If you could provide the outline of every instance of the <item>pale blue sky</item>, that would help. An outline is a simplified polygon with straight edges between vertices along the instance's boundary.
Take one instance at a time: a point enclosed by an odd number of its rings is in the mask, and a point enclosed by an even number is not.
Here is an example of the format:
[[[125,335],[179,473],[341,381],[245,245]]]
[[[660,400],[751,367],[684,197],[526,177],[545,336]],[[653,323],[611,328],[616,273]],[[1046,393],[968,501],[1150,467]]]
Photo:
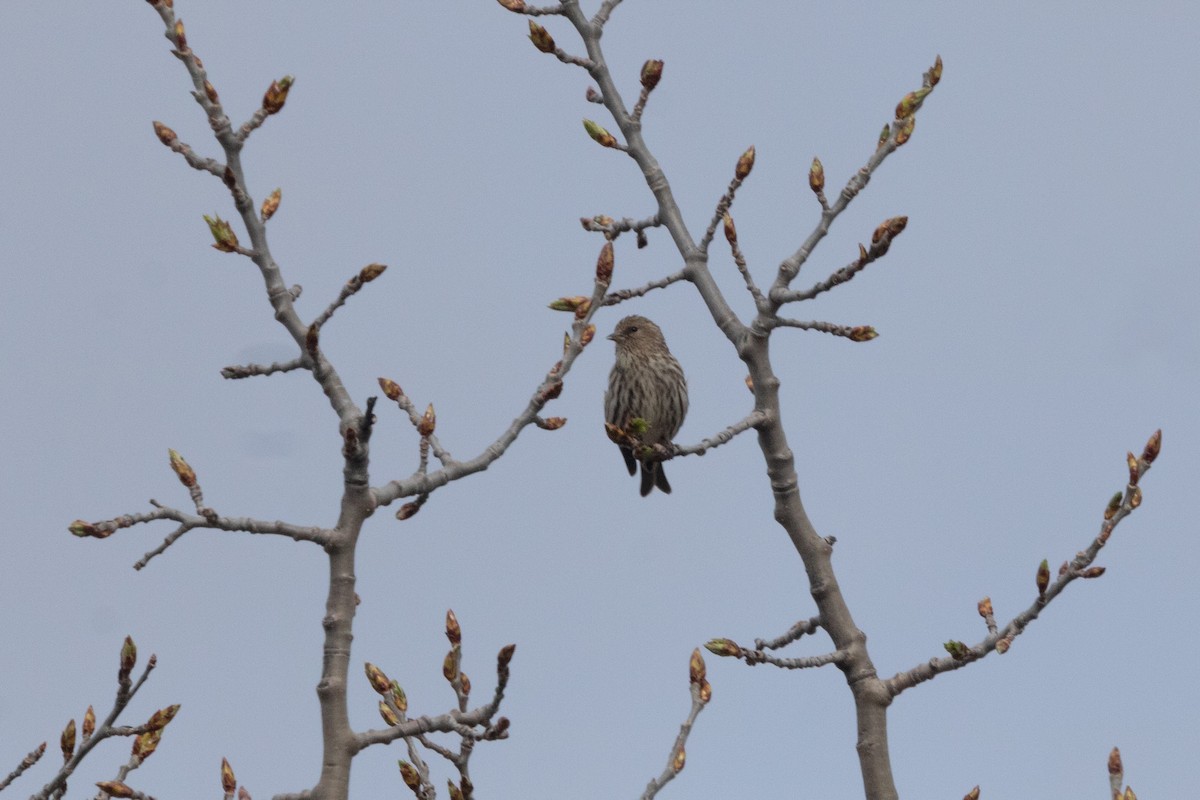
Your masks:
[[[1108,749],[1119,744],[1139,797],[1189,795],[1198,730],[1195,476],[1200,475],[1196,299],[1200,294],[1197,7],[1184,3],[758,3],[625,0],[603,38],[611,65],[632,103],[641,62],[662,57],[666,71],[645,115],[645,133],[695,231],[703,229],[742,149],[755,143],[759,160],[734,209],[742,246],[761,283],[810,231],[817,215],[804,175],[817,154],[836,188],[871,154],[879,128],[940,52],[946,76],[919,116],[913,140],[882,167],[796,281],[806,287],[848,261],[883,218],[906,213],[911,222],[884,261],[794,315],[878,328],[871,344],[783,330],[772,347],[804,498],[820,533],[839,537],[834,565],[883,676],[941,654],[943,640],[983,638],[975,601],[988,593],[1003,621],[1032,601],[1037,562],[1059,563],[1092,540],[1107,498],[1125,483],[1124,453],[1162,426],[1165,452],[1145,481],[1145,501],[1101,555],[1105,578],[1075,585],[1010,650],[900,696],[890,714],[894,771],[905,798],[958,798],[978,782],[987,797],[1104,797]],[[161,119],[204,156],[219,153],[153,12],[143,1],[0,5],[4,178],[0,191],[3,513],[0,775],[43,739],[52,751],[14,796],[45,781],[63,723],[111,703],[118,646],[128,632],[160,665],[125,720],[133,725],[173,701],[184,708],[134,783],[160,799],[214,796],[223,755],[256,799],[312,786],[320,767],[316,696],[327,562],[313,546],[195,530],[141,574],[129,567],[171,529],[139,526],[103,541],[73,539],[65,525],[189,500],[166,464],[168,446],[185,454],[219,512],[331,526],[342,486],[336,420],[313,382],[301,374],[227,383],[222,365],[292,357],[249,261],[213,251],[201,214],[233,215],[226,190],[159,144],[149,122]],[[269,228],[272,250],[311,319],[366,262],[391,268],[336,316],[321,340],[360,404],[389,375],[419,403],[436,402],[442,442],[458,457],[476,454],[509,423],[558,353],[566,317],[544,309],[550,298],[587,292],[600,238],[580,230],[580,215],[649,216],[652,200],[629,159],[588,141],[579,119],[604,113],[583,99],[587,77],[530,47],[525,20],[491,2],[313,4],[176,0],[190,40],[236,122],[249,117],[273,77],[298,76],[285,110],[253,135],[243,156],[255,200],[281,185],[284,203]],[[465,671],[487,692],[497,649],[515,641],[508,741],[478,747],[472,766],[480,797],[635,798],[662,767],[687,706],[687,654],[707,638],[773,636],[814,611],[797,556],[771,517],[770,492],[754,439],[669,465],[674,494],[641,499],[599,423],[612,346],[600,339],[582,356],[552,411],[571,420],[557,433],[529,430],[491,471],[438,491],[415,519],[398,524],[387,509],[370,522],[361,545],[354,663],[372,660],[405,685],[414,713],[441,713],[453,699],[440,675],[443,612],[453,606],[464,629]],[[850,696],[836,669],[787,673],[708,658],[714,697],[690,738],[686,771],[660,797],[854,797],[860,793]],[[603,334],[627,310],[655,318],[687,373],[693,402],[679,441],[698,442],[749,410],[742,366],[689,287],[676,287],[598,316]],[[373,444],[374,483],[409,474],[416,462],[415,434],[395,410],[383,408]],[[619,240],[614,286],[633,286],[679,268],[667,235],[652,231],[645,251]],[[371,749],[355,762],[353,797],[405,796],[392,749]],[[101,748],[73,779],[74,794],[111,775],[129,754],[124,741]],[[751,307],[721,241],[712,268],[739,312]],[[379,727],[374,695],[355,671],[351,703],[357,727]],[[564,48],[580,50],[563,20],[545,23]],[[820,637],[793,654],[823,653]]]

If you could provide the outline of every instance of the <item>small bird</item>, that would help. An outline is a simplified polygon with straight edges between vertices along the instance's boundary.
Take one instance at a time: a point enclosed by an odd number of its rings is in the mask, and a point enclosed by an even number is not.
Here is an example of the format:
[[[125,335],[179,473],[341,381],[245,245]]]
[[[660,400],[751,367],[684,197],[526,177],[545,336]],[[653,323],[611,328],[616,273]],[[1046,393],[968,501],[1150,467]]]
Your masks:
[[[610,373],[604,404],[606,422],[635,436],[646,445],[670,445],[683,423],[688,407],[687,385],[683,370],[668,348],[660,328],[652,320],[632,314],[619,321],[613,333],[606,338],[615,342],[616,361]],[[641,461],[641,495],[646,496],[656,487],[668,494],[672,491],[661,461]],[[631,476],[636,473],[638,461],[629,446],[618,445]],[[642,419],[647,426],[640,434],[631,429],[633,419]]]

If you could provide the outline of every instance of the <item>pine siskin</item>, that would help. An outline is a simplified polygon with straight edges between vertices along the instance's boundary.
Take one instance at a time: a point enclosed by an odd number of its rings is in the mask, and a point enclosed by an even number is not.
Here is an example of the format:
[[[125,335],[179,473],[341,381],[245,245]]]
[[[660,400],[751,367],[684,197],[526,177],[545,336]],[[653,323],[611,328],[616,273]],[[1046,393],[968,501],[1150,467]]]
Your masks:
[[[604,399],[606,422],[634,436],[647,445],[669,445],[683,423],[688,407],[687,385],[681,366],[670,352],[659,327],[647,318],[635,315],[623,318],[608,338],[616,343],[616,360],[609,377],[609,384]],[[665,493],[672,492],[661,461],[641,461],[641,496],[647,496],[655,486]],[[630,475],[635,475],[638,461],[629,446],[619,445]],[[645,421],[645,430],[639,433],[632,429],[634,418]]]

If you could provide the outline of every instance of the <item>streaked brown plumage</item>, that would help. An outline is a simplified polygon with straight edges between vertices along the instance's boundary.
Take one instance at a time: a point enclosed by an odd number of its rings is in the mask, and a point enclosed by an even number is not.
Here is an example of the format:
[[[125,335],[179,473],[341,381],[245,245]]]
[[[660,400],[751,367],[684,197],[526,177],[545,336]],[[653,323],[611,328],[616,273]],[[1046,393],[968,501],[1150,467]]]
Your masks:
[[[616,343],[616,361],[610,373],[608,388],[604,397],[605,418],[608,423],[631,433],[630,420],[637,418],[644,419],[648,427],[638,438],[647,445],[670,444],[682,425],[688,408],[687,384],[682,368],[670,352],[659,327],[644,316],[632,315],[621,320],[608,338]],[[671,488],[660,461],[641,461],[641,496],[647,496],[655,486],[665,493],[671,493]],[[629,447],[619,446],[630,475],[636,474],[638,461]]]

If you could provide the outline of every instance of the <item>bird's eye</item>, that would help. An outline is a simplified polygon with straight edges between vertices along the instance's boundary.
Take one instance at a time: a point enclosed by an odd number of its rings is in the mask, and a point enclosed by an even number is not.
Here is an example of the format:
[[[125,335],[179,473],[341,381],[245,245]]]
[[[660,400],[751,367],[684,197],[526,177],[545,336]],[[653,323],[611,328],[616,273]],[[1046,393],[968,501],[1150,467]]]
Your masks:
[[[639,330],[637,326],[631,326],[626,329],[626,333],[628,334],[635,333]]]

